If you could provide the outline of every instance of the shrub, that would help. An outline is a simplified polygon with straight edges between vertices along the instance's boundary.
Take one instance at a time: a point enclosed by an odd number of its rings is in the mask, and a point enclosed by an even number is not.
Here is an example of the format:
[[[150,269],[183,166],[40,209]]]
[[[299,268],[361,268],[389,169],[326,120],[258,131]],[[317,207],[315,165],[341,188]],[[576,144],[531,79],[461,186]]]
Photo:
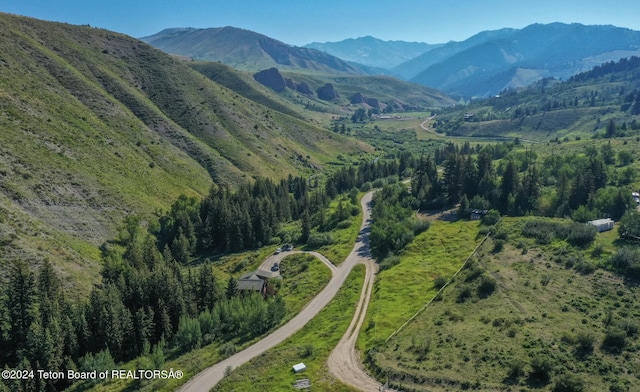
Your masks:
[[[434,280],[434,289],[435,287],[438,291],[439,290],[446,285],[447,281],[447,280],[445,277],[441,276],[437,276]]]
[[[602,343],[602,349],[610,353],[620,353],[624,349],[626,342],[626,332],[619,328],[614,327],[607,330],[605,337]]]
[[[504,248],[505,241],[500,239],[498,239],[494,241],[494,244],[492,249],[492,253],[500,253]]]
[[[494,278],[488,275],[483,275],[481,279],[480,278],[480,283],[477,289],[479,297],[487,297],[495,291],[497,284]]]
[[[380,271],[383,271],[391,268],[396,265],[400,264],[400,257],[393,255],[392,255],[383,259],[379,264]]]
[[[595,270],[595,266],[589,262],[581,258],[578,258],[576,262],[575,261],[574,269],[578,272],[584,275],[586,275],[594,272]]]
[[[532,369],[531,376],[532,377],[542,382],[546,383],[550,381],[553,369],[553,365],[549,359],[545,356],[538,354],[532,359],[531,364]]]
[[[300,357],[304,358],[308,358],[313,356],[314,354],[314,346],[309,344],[301,348],[299,353]]]
[[[570,373],[566,373],[557,377],[553,390],[555,392],[581,392],[585,390],[584,382],[580,376],[576,374]]]
[[[420,219],[418,219],[413,223],[412,228],[413,232],[416,236],[419,234],[428,230],[430,226],[430,222],[426,220]]]
[[[178,330],[175,337],[178,347],[184,351],[190,351],[199,348],[202,342],[202,336],[200,324],[197,319],[193,319],[187,316],[183,316],[180,318]]]
[[[584,247],[590,244],[595,239],[597,232],[595,225],[585,224],[581,224],[575,223],[570,226],[570,230],[568,235],[567,240],[571,245]]]
[[[236,347],[233,343],[229,342],[225,344],[219,349],[219,351],[220,355],[225,358],[229,357],[237,352],[237,348]]]
[[[351,225],[351,221],[347,220],[342,220],[344,221],[340,221],[336,226],[337,229],[345,229],[350,227]]]
[[[331,233],[312,233],[309,237],[306,244],[312,248],[317,248],[322,246],[329,245],[334,243],[334,239]]]
[[[472,293],[471,287],[467,285],[463,285],[460,290],[457,296],[456,301],[456,302],[461,303],[465,301],[470,297],[471,297]]]
[[[593,348],[595,340],[594,335],[588,332],[581,332],[577,334],[575,339],[576,347],[579,354],[588,354],[593,352]]]
[[[524,376],[525,372],[524,367],[525,369],[525,362],[521,358],[517,358],[513,360],[512,360],[508,367],[507,375],[508,377],[513,379],[517,379],[523,376]]]
[[[632,279],[640,279],[640,250],[629,247],[620,247],[616,253],[609,258],[609,263],[619,272]]]
[[[489,226],[494,225],[500,220],[500,213],[496,210],[491,209],[493,210],[489,210],[487,214],[482,217],[482,224]]]

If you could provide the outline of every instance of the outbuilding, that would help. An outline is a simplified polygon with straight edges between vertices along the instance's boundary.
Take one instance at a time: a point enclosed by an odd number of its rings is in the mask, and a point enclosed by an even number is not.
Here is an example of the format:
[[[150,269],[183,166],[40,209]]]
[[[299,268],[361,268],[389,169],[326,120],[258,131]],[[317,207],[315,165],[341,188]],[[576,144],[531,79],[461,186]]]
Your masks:
[[[299,363],[294,365],[293,364],[293,369],[294,373],[299,373],[305,370],[306,370],[306,365],[303,363]]]
[[[613,220],[609,218],[604,218],[606,219],[601,219],[589,221],[588,224],[594,225],[596,228],[598,232],[602,232],[610,230],[612,230],[614,226],[614,222]]]

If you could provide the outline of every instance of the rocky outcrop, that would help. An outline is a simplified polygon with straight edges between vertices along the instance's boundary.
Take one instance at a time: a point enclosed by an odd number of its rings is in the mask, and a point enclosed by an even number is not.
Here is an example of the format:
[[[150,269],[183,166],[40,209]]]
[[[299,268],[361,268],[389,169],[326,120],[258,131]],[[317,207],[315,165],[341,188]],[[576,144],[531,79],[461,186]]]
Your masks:
[[[340,98],[339,94],[331,83],[328,83],[323,86],[318,88],[316,92],[317,92],[318,98],[324,100],[329,101]]]
[[[296,84],[293,80],[289,78],[285,78],[285,81],[286,87],[292,90],[296,90]]]
[[[379,100],[376,98],[366,98],[366,104],[370,106],[375,108],[379,108],[380,106]]]
[[[301,82],[297,84],[296,85],[296,91],[298,91],[300,93],[308,95],[313,95],[313,92],[309,86],[306,82]]]
[[[254,79],[260,83],[268,87],[277,92],[283,92],[287,86],[287,84],[284,77],[282,76],[277,68],[271,68],[269,69],[260,71],[253,75]]]
[[[355,93],[351,98],[350,103],[353,104],[362,104],[366,102],[366,97],[361,93]]]
[[[376,98],[370,98],[358,92],[354,94],[351,98],[350,103],[353,104],[365,104],[371,107],[379,108],[380,106],[379,100]]]

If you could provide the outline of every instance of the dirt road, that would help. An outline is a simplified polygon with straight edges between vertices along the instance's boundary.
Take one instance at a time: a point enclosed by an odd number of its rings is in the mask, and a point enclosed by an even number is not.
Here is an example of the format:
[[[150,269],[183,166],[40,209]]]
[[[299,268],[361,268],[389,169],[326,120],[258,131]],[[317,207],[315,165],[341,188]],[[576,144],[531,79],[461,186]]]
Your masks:
[[[351,270],[357,264],[363,263],[366,267],[366,275],[363,289],[354,318],[347,332],[329,358],[329,368],[344,367],[338,371],[330,370],[340,380],[364,391],[378,391],[380,384],[367,376],[359,361],[359,357],[355,349],[355,341],[365,316],[377,267],[370,255],[369,242],[371,203],[373,192],[368,192],[362,199],[363,221],[354,247],[344,263],[337,268],[323,256],[315,252],[310,252],[331,267],[332,278],[325,288],[297,315],[287,323],[263,339],[244,350],[202,371],[186,383],[180,390],[184,392],[207,392],[222,379],[227,368],[233,369],[274,347],[298,331],[330,302],[343,284]],[[260,266],[269,269],[273,262],[279,261],[292,252],[283,252],[277,255],[271,256]]]

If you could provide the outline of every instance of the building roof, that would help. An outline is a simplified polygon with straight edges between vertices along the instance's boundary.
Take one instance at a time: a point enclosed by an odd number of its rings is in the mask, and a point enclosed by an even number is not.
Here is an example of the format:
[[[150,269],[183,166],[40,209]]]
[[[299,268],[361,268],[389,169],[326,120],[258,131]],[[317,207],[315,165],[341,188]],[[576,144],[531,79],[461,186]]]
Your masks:
[[[599,219],[590,221],[587,223],[594,225],[602,225],[611,224],[615,222],[610,218],[605,218],[603,219]]]
[[[264,279],[260,278],[255,272],[251,272],[242,276],[238,281],[238,290],[245,290],[262,291],[265,283]]]
[[[293,364],[293,369],[295,373],[300,372],[306,369],[306,365],[302,362],[294,365]]]

